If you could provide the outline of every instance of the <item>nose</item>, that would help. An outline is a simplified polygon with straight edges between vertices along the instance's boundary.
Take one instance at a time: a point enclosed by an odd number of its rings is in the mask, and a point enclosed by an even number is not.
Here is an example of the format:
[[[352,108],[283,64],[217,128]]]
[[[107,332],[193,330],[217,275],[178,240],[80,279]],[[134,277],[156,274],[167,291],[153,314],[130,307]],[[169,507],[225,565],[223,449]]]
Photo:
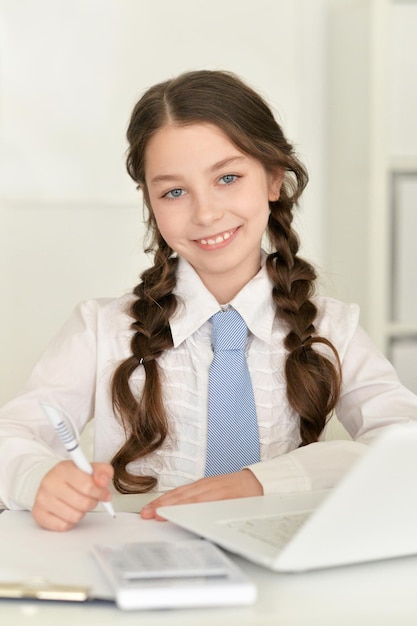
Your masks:
[[[194,195],[193,201],[192,220],[196,225],[208,226],[218,220],[223,214],[223,210],[219,203],[218,199],[214,198],[210,193],[200,193]]]

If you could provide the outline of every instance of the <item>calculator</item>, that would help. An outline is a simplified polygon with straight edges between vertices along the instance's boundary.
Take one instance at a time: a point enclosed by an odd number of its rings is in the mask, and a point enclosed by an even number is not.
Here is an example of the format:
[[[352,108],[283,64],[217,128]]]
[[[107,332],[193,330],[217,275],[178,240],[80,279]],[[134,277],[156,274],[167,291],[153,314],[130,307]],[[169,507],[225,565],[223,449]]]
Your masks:
[[[168,608],[249,604],[256,600],[256,587],[221,549],[205,539],[192,539],[178,542],[138,542],[118,544],[101,544],[94,546],[92,554],[113,590],[117,606],[124,610],[139,609]]]

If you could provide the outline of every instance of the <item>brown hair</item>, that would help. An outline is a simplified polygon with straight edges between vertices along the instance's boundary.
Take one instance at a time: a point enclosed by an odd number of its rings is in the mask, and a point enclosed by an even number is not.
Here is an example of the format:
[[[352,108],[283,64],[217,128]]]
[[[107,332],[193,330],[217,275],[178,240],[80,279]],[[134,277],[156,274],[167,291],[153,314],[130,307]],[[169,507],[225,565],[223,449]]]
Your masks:
[[[133,336],[131,342],[132,355],[118,366],[113,377],[112,396],[115,412],[120,415],[126,434],[126,442],[111,460],[115,471],[114,484],[120,492],[146,492],[156,485],[157,479],[150,476],[135,476],[126,469],[127,464],[141,458],[160,447],[168,434],[168,426],[163,404],[157,357],[172,346],[169,320],[178,304],[172,292],[176,282],[177,258],[159,232],[150,204],[145,182],[145,150],[150,137],[167,122],[183,125],[198,123],[211,123],[219,127],[240,150],[258,160],[268,172],[285,171],[279,199],[271,203],[267,231],[271,251],[267,258],[266,267],[274,285],[272,293],[277,315],[288,328],[285,344],[288,353],[285,365],[288,401],[300,417],[301,446],[317,441],[339,397],[341,380],[340,365],[336,350],[326,338],[317,336],[314,325],[317,310],[312,300],[316,275],[314,268],[298,256],[299,240],[292,227],[293,209],[308,181],[307,172],[297,158],[265,101],[254,91],[233,74],[227,72],[203,70],[186,73],[150,88],[135,105],[127,132],[128,143],[127,168],[132,179],[141,187],[148,211],[147,222],[149,241],[147,252],[154,253],[154,265],[141,274],[141,281],[133,291],[137,298],[131,307]],[[140,363],[144,365],[146,378],[142,396],[136,399],[129,386],[129,378]],[[329,348],[327,357],[324,349],[315,350],[315,343]]]

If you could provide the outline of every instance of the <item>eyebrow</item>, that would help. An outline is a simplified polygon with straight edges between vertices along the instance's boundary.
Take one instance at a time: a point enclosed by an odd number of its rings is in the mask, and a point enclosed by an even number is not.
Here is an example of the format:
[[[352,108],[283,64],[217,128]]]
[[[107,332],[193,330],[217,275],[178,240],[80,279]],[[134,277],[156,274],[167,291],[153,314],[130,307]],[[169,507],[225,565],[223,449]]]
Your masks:
[[[228,166],[245,159],[245,155],[235,155],[237,156],[228,157],[217,162],[208,168],[206,172],[212,173],[218,171],[224,167]],[[180,174],[163,174],[155,176],[151,179],[150,183],[154,184],[162,182],[169,182],[174,180],[178,180],[182,178]]]

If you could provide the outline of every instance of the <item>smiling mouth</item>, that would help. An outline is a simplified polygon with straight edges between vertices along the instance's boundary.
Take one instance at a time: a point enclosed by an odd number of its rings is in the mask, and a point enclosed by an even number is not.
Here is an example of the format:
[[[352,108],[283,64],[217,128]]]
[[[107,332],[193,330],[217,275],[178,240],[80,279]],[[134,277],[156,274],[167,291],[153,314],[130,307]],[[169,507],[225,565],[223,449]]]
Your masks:
[[[236,232],[237,228],[228,231],[226,231],[213,237],[208,238],[204,238],[196,240],[199,244],[210,246],[211,245],[221,244],[227,240]]]

